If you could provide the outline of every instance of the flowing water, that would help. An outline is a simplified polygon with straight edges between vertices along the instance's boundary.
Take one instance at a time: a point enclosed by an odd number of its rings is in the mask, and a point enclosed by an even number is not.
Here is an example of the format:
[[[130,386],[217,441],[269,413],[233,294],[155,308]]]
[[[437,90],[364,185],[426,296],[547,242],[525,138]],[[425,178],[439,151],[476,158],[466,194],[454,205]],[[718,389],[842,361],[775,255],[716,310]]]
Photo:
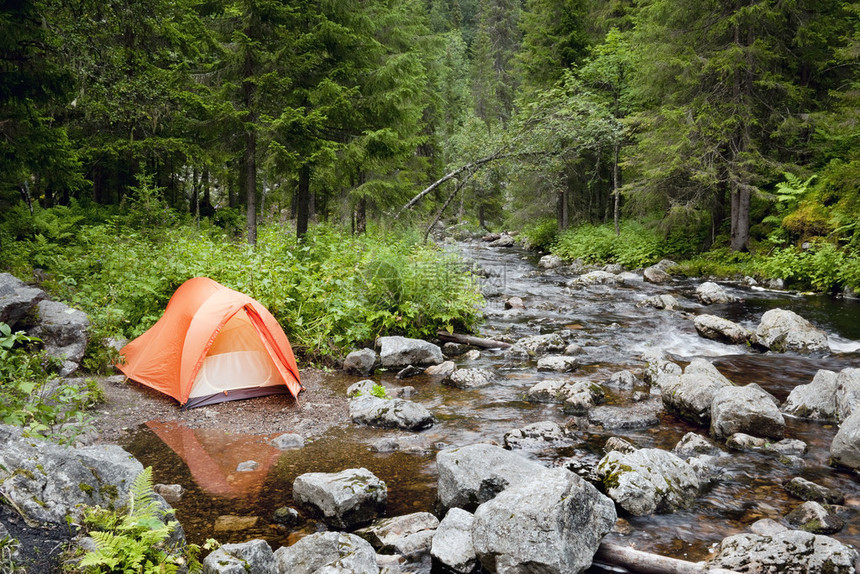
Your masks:
[[[681,364],[698,357],[707,357],[735,384],[757,383],[783,401],[795,385],[809,383],[818,369],[840,370],[849,366],[860,367],[860,301],[819,296],[804,296],[723,284],[744,302],[703,308],[693,297],[697,282],[679,282],[659,287],[631,277],[623,286],[567,287],[571,277],[538,270],[534,254],[513,248],[497,249],[474,241],[457,246],[487,277],[483,281],[488,298],[482,336],[515,338],[567,329],[583,350],[580,370],[566,374],[538,372],[533,366],[510,366],[499,351],[484,351],[476,361],[460,360],[462,366],[492,369],[499,375],[494,385],[472,390],[453,389],[421,375],[399,382],[392,373],[377,374],[374,379],[390,388],[410,384],[417,392],[413,399],[430,409],[440,422],[420,435],[348,425],[311,439],[303,449],[281,452],[266,444],[271,437],[228,435],[154,422],[134,434],[124,446],[153,471],[156,482],[182,484],[187,490],[176,512],[190,541],[199,543],[212,536],[225,543],[264,537],[275,549],[321,527],[311,520],[292,530],[275,525],[271,515],[278,506],[291,505],[292,480],[304,472],[332,472],[365,466],[389,485],[388,516],[433,510],[436,477],[435,452],[445,446],[490,442],[501,444],[505,432],[546,419],[563,425],[569,420],[558,405],[528,403],[521,398],[532,385],[549,378],[606,382],[611,374],[622,369],[642,370],[641,353],[659,349]],[[781,483],[797,475],[844,492],[847,504],[839,511],[847,526],[833,537],[860,548],[860,487],[854,474],[829,468],[827,457],[836,426],[788,419],[787,437],[804,440],[810,446],[802,468],[786,466],[773,456],[740,452],[721,458],[722,477],[702,493],[692,508],[667,515],[626,517],[606,540],[678,558],[701,561],[724,536],[746,531],[751,523],[761,518],[779,519],[801,502],[785,493]],[[825,358],[767,354],[699,338],[690,316],[706,311],[754,328],[764,311],[777,307],[793,310],[827,332],[833,353]],[[642,447],[670,449],[691,429],[707,436],[707,429],[698,429],[664,413],[658,426],[634,431],[579,430],[580,443],[576,447],[524,453],[552,466],[582,467],[599,461],[607,437],[626,436]],[[683,311],[668,311],[636,306],[648,295],[671,293],[681,301]],[[411,448],[391,453],[375,453],[369,447],[380,438],[397,436]],[[607,403],[623,406],[632,402],[632,392],[607,388]],[[332,374],[325,383],[341,393],[359,378]],[[503,300],[511,295],[523,298],[526,310],[504,310]],[[236,473],[237,464],[252,459],[260,465],[255,472]],[[224,516],[245,517],[247,522],[226,523]]]

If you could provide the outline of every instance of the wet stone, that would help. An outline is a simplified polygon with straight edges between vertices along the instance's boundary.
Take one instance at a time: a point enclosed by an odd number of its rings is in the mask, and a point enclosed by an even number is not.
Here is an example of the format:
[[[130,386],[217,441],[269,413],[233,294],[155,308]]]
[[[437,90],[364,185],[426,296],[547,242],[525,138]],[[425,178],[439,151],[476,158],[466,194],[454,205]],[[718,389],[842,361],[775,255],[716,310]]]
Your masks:
[[[428,367],[423,371],[425,375],[437,377],[447,377],[454,373],[456,366],[454,362],[449,360],[443,362],[438,365],[435,365]]]
[[[572,437],[559,424],[549,421],[544,421],[531,424],[524,427],[507,432],[504,436],[504,446],[509,449],[540,449],[572,445],[577,441]]]
[[[271,444],[280,450],[287,450],[304,448],[305,443],[304,439],[302,436],[295,433],[285,433],[273,439]]]
[[[631,453],[639,449],[633,442],[621,437],[611,437],[605,442],[603,450],[607,453],[617,451],[624,453]]]
[[[257,470],[259,467],[259,463],[256,461],[250,460],[239,463],[236,469],[237,472],[251,472]]]
[[[675,446],[671,452],[682,458],[694,457],[702,454],[713,455],[719,452],[719,448],[712,442],[701,435],[694,432],[688,432]]]
[[[602,406],[591,409],[588,414],[588,419],[591,424],[599,426],[606,430],[628,430],[641,429],[660,425],[659,414],[662,410],[660,399],[653,399],[648,401],[642,401],[626,407],[610,406]]]
[[[343,363],[343,370],[350,374],[361,376],[366,376],[371,374],[378,360],[378,356],[373,349],[365,348],[360,350],[354,351],[348,354]]]
[[[800,477],[795,477],[783,484],[786,491],[798,498],[805,501],[814,501],[820,503],[842,505],[845,500],[845,495],[836,490],[825,487]]]
[[[787,514],[785,518],[788,523],[802,530],[816,534],[831,534],[840,531],[844,526],[844,521],[831,510],[815,501],[807,501]]]
[[[259,522],[259,517],[253,516],[220,515],[215,521],[213,528],[214,533],[221,533],[238,532],[256,527]]]
[[[424,368],[418,367],[411,365],[407,366],[396,373],[396,379],[400,380],[408,378],[422,374],[425,370]]]
[[[277,523],[284,526],[292,526],[298,524],[300,520],[300,516],[297,510],[286,506],[276,509],[273,515],[273,520]]]
[[[386,484],[365,468],[343,470],[338,473],[306,473],[297,477],[293,484],[293,497],[297,503],[318,513],[326,523],[339,528],[347,528],[371,521],[384,511],[389,493]]]
[[[621,388],[632,388],[640,383],[640,382],[632,372],[628,370],[622,370],[611,375],[607,384]]]
[[[172,505],[178,502],[181,498],[184,492],[184,490],[182,486],[178,484],[155,484],[153,487],[153,491],[161,496],[170,504]]]

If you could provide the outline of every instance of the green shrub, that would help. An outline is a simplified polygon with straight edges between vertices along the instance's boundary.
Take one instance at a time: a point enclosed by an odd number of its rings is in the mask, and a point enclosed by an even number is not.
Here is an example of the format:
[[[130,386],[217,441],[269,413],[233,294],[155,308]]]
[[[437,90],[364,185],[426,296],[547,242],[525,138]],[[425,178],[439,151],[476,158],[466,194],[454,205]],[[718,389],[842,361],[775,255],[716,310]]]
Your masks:
[[[635,268],[650,265],[658,261],[664,255],[664,244],[659,233],[638,222],[624,222],[620,228],[620,235],[616,237],[613,224],[606,224],[598,226],[588,224],[563,232],[553,250],[558,255],[568,260],[581,259],[587,263],[618,263],[629,268]]]
[[[550,251],[557,240],[558,236],[558,225],[555,219],[546,219],[541,221],[527,225],[522,231],[522,235],[525,237],[527,245],[534,249],[542,251]]]
[[[567,260],[581,259],[586,263],[609,262],[612,256],[612,249],[615,237],[612,227],[608,225],[598,226],[587,224],[561,233],[553,252]]]

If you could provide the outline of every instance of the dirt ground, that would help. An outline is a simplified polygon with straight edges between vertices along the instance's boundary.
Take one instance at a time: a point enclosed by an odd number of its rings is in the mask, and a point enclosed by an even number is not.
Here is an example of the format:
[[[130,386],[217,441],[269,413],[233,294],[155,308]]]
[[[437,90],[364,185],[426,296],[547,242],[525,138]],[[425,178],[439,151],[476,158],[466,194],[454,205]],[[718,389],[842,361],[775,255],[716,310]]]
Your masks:
[[[118,375],[98,379],[105,396],[105,401],[89,413],[95,417],[93,425],[97,436],[91,438],[95,443],[121,443],[122,436],[149,421],[180,421],[190,428],[215,428],[233,434],[267,434],[299,431],[304,437],[319,436],[332,427],[348,422],[348,408],[345,393],[336,393],[322,384],[325,374],[319,370],[307,369],[300,372],[302,384],[305,388],[297,401],[288,395],[274,395],[246,400],[231,401],[183,411],[174,399]]]

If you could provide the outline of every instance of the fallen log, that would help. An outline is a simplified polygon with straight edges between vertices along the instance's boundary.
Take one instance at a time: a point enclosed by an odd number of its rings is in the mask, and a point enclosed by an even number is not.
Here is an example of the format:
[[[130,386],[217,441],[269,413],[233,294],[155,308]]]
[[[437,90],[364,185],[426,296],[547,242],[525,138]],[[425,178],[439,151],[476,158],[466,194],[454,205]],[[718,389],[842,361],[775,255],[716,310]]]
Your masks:
[[[594,558],[596,562],[615,567],[621,567],[638,574],[737,574],[733,571],[719,568],[709,568],[706,562],[695,563],[650,553],[619,545],[604,542],[599,545]]]
[[[437,334],[440,340],[447,342],[453,342],[487,349],[502,348],[507,348],[513,346],[509,343],[496,340],[448,332],[441,329]]]

